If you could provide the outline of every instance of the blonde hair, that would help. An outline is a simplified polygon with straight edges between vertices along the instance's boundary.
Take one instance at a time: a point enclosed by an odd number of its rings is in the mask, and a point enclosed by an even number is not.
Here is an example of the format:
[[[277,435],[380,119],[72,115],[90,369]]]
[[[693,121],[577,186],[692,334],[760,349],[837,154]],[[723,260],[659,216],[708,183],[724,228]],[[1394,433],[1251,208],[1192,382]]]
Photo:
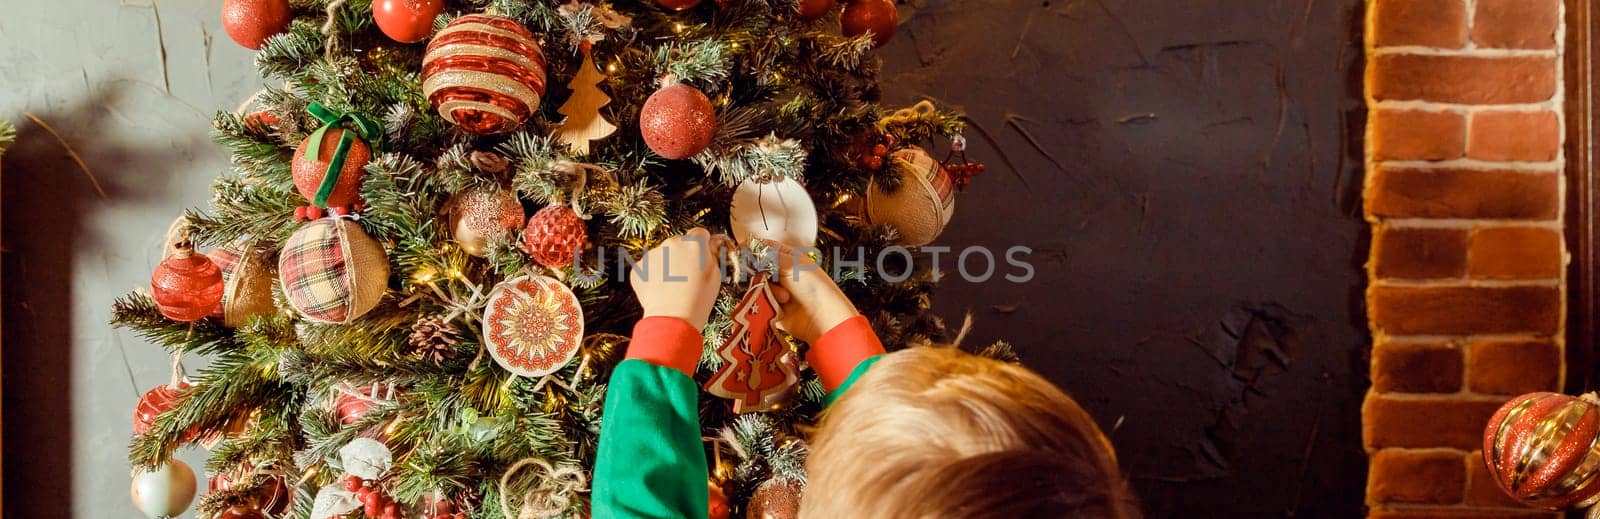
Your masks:
[[[810,480],[802,497],[801,518],[871,517],[881,519],[951,517],[974,518],[1069,517],[1137,518],[1139,513],[1120,473],[1111,445],[1088,414],[1058,388],[1026,368],[939,347],[919,347],[888,354],[865,374],[827,411],[813,441],[806,469]]]

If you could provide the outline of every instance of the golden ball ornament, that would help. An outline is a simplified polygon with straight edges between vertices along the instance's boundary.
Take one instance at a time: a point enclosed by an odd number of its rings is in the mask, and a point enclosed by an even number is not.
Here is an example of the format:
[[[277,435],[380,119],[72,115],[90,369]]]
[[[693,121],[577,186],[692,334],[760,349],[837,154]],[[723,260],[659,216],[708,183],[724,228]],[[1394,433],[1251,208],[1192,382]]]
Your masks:
[[[153,470],[136,470],[133,477],[130,493],[134,506],[150,519],[157,519],[178,516],[188,509],[197,492],[197,480],[194,471],[185,463],[175,458]]]
[[[466,253],[479,257],[486,256],[488,248],[493,239],[522,228],[525,219],[522,206],[512,191],[500,188],[478,188],[459,193],[450,203],[450,223],[454,240]]]
[[[709,146],[715,135],[718,123],[716,111],[708,97],[698,89],[682,83],[670,82],[649,96],[641,108],[639,125],[641,134],[647,145],[657,154],[664,158],[675,160],[686,159],[699,153]]]

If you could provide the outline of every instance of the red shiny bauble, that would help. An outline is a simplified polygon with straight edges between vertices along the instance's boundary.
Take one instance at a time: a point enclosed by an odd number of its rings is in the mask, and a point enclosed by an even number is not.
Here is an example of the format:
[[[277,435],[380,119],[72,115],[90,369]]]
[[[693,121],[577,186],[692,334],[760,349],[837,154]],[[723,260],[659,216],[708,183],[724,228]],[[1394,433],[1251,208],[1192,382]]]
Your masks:
[[[871,32],[876,46],[881,46],[887,43],[895,33],[898,22],[898,12],[892,0],[848,0],[840,19],[842,32],[847,36],[854,37]]]
[[[558,268],[570,265],[574,262],[576,255],[587,246],[587,231],[585,223],[570,207],[563,205],[551,205],[540,210],[529,219],[523,233],[523,242],[524,250],[534,257],[537,262],[549,268]]]
[[[728,498],[720,486],[713,482],[709,486],[708,519],[729,519],[731,512],[731,506]]]
[[[372,5],[374,20],[381,31],[390,38],[398,42],[409,43],[418,42],[431,36],[435,18],[444,11],[444,0],[375,0]]]
[[[219,307],[223,297],[224,287],[221,269],[206,256],[186,247],[181,247],[157,266],[151,278],[151,291],[160,313],[172,320],[182,322],[192,322],[208,316]]]
[[[641,108],[640,117],[640,131],[647,145],[660,156],[669,159],[686,159],[699,153],[709,146],[717,130],[717,115],[708,97],[698,89],[682,83],[674,83],[659,89],[649,97]]]
[[[286,31],[293,17],[293,13],[288,0],[225,0],[221,10],[222,25],[230,38],[240,45],[253,50],[259,50],[267,38]]]
[[[360,394],[352,394],[343,390],[338,390],[335,399],[335,413],[342,423],[347,426],[358,422],[373,409],[379,406],[386,394],[385,389],[369,386],[360,386],[354,390]]]
[[[661,7],[677,11],[685,10],[693,7],[699,4],[701,0],[656,0]]]
[[[150,431],[156,418],[161,414],[174,408],[180,403],[179,398],[182,390],[187,389],[191,385],[181,380],[176,386],[164,384],[145,392],[136,405],[133,414],[133,430],[135,435],[144,435]]]
[[[1589,506],[1600,497],[1600,455],[1594,447],[1600,436],[1600,400],[1591,393],[1581,398],[1545,392],[1522,395],[1507,402],[1490,419],[1484,431],[1483,457],[1490,475],[1507,495],[1527,505],[1554,509],[1575,506]]]
[[[823,17],[837,4],[836,0],[799,0],[797,7],[797,14],[800,19],[807,21],[814,21]]]
[[[267,133],[281,122],[276,115],[266,111],[257,111],[246,115],[243,119],[245,127],[248,131],[263,134]]]
[[[296,150],[292,160],[292,174],[296,187],[300,194],[313,204],[327,171],[329,163],[337,148],[344,129],[331,129],[324,134],[317,158],[305,156],[311,136],[307,136]],[[351,207],[359,201],[361,178],[365,165],[371,160],[371,151],[367,144],[358,137],[352,141],[334,188],[326,201],[325,207]]]
[[[483,135],[513,131],[535,114],[546,91],[546,60],[533,33],[513,19],[495,15],[471,14],[456,18],[435,35],[427,47],[422,66],[422,92],[442,117],[467,132]]]
[[[224,510],[216,514],[212,519],[269,519],[268,515],[260,509],[245,505],[235,505]]]

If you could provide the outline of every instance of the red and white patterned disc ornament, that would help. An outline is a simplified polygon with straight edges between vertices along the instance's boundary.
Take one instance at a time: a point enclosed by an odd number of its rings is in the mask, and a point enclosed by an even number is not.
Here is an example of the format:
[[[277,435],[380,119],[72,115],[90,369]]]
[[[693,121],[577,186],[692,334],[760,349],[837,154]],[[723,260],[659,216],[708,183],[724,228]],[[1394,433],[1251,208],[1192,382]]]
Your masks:
[[[584,320],[580,303],[572,291],[558,280],[545,276],[529,275],[508,280],[497,285],[490,293],[482,324],[486,346],[498,364],[514,374],[530,377],[544,376],[559,370],[577,354],[584,332]]]
[[[520,126],[538,106],[546,88],[546,60],[532,33],[511,19],[498,16],[474,14],[457,18],[436,34],[428,46],[423,63],[423,92],[442,117],[469,132],[477,134],[493,134],[511,131]]]

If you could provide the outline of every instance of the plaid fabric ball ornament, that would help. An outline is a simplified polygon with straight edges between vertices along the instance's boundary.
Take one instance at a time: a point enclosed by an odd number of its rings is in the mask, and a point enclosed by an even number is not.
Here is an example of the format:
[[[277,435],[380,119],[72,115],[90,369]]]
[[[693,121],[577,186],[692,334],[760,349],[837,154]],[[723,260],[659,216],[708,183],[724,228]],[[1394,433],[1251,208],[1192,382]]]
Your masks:
[[[310,222],[293,234],[285,243],[279,259],[279,274],[284,292],[291,306],[308,320],[339,324],[350,322],[374,308],[387,290],[389,267],[384,249],[354,222],[336,218],[327,218]]]
[[[576,255],[587,246],[587,232],[584,220],[566,205],[551,205],[542,209],[529,218],[523,234],[524,249],[539,263],[549,268],[558,268],[570,265],[574,262]]]
[[[941,164],[921,148],[909,146],[892,154],[890,161],[891,172],[900,178],[898,189],[891,190],[875,181],[869,185],[865,205],[867,219],[873,224],[887,224],[895,228],[901,237],[900,244],[908,246],[921,246],[932,242],[941,233],[953,214],[955,205],[953,179]]]

